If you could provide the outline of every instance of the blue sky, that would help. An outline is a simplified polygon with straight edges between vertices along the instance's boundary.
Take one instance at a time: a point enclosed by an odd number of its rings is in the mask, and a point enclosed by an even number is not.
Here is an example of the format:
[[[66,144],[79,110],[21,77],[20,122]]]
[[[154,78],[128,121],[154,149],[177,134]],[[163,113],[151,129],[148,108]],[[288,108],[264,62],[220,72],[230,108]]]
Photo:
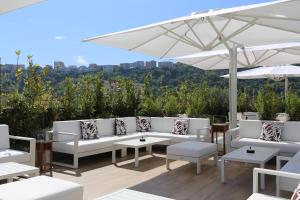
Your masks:
[[[268,0],[49,0],[42,3],[6,14],[0,16],[1,31],[0,44],[0,56],[2,59],[2,63],[16,63],[15,50],[20,49],[22,52],[20,62],[25,63],[27,55],[32,54],[35,62],[42,65],[51,64],[56,60],[64,61],[68,66],[73,64],[80,65],[89,63],[108,64],[118,64],[121,62],[132,62],[138,60],[149,60],[154,58],[140,54],[94,44],[81,42],[82,39],[107,33],[119,31],[160,21],[188,15],[195,11],[200,11],[217,8],[231,7],[264,2]]]

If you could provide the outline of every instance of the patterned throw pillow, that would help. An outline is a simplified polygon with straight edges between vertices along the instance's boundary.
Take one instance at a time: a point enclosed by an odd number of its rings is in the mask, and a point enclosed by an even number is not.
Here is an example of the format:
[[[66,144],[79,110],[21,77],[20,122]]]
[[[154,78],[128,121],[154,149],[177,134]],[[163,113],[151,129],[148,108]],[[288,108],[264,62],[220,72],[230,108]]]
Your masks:
[[[283,127],[282,123],[276,122],[264,122],[262,126],[262,130],[261,134],[260,139],[267,141],[274,141],[279,142],[281,139],[282,131]]]
[[[174,121],[174,125],[172,133],[174,134],[181,135],[187,135],[188,133],[189,124],[189,120],[187,119],[177,119],[175,120]]]
[[[151,118],[149,117],[137,117],[136,119],[136,123],[137,131],[140,132],[147,132],[151,131]]]
[[[115,123],[115,135],[119,136],[126,135],[127,131],[127,126],[123,118],[116,118]]]
[[[94,139],[98,139],[99,138],[98,133],[98,132],[95,120],[91,120],[89,121],[80,121],[81,137],[81,139],[86,140]]]
[[[295,189],[293,194],[291,198],[291,200],[300,200],[300,183],[296,189]]]

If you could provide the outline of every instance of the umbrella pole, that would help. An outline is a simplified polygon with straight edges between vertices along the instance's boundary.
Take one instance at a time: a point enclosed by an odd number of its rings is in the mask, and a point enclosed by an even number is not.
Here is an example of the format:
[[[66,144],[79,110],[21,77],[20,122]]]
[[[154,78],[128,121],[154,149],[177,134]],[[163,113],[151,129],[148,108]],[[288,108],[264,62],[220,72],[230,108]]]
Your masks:
[[[237,126],[237,47],[236,45],[232,45],[234,46],[230,49],[229,50],[230,58],[229,77],[229,108],[230,116],[229,123],[230,129],[236,128]]]
[[[288,85],[289,85],[288,81],[288,77],[286,75],[285,80],[285,101],[287,99],[288,95]]]

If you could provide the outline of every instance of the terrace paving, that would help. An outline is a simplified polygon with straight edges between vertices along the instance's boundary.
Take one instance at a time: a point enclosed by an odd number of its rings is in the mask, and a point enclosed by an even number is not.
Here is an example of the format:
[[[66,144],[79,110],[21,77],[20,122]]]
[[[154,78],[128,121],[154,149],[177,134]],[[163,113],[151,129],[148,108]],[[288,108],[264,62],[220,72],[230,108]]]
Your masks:
[[[133,152],[129,151],[129,156],[122,158],[118,157],[118,165],[111,164],[111,153],[87,157],[80,159],[80,168],[76,170],[69,169],[57,166],[55,168],[54,177],[75,182],[84,185],[84,200],[91,200],[117,190],[126,188],[162,196],[179,200],[238,200],[247,199],[252,193],[252,170],[255,165],[238,163],[230,163],[227,168],[227,175],[226,184],[221,184],[219,176],[219,168],[213,165],[213,161],[205,161],[202,167],[202,171],[200,175],[196,176],[196,166],[187,162],[181,161],[175,161],[171,162],[171,171],[166,170],[165,163],[165,148],[159,147],[154,147],[154,157],[149,155],[144,151],[141,152],[140,168],[134,168],[134,157]],[[266,176],[266,189],[264,193],[275,195],[275,178],[270,176]],[[272,163],[266,168],[276,168]]]

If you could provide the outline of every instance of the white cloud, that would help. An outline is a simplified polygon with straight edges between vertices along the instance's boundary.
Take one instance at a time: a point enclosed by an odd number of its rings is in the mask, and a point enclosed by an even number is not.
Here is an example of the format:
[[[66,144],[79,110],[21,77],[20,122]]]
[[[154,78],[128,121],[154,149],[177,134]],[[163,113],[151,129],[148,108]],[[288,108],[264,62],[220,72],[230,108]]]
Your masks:
[[[58,40],[62,40],[66,38],[63,36],[56,36],[55,39]]]
[[[82,65],[88,66],[87,65],[89,64],[85,59],[83,56],[78,56],[74,58],[76,60],[77,64]]]

